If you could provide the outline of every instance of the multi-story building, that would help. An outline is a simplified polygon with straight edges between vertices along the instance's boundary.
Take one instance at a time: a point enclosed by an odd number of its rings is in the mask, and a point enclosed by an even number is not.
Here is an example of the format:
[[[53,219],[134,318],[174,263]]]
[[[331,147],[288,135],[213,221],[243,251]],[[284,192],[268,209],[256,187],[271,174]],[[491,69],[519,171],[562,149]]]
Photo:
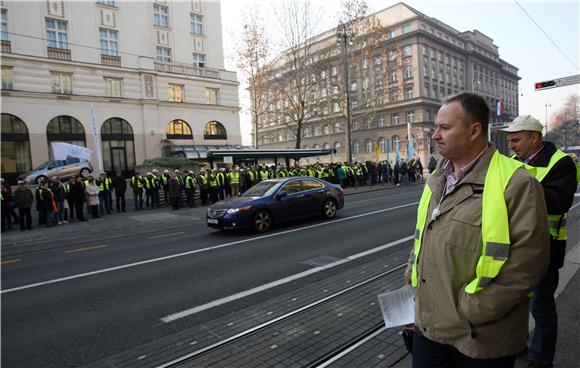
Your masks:
[[[2,20],[1,60],[2,76],[2,143],[2,176],[10,176],[28,170],[52,157],[51,142],[67,142],[87,147],[95,152],[100,145],[104,170],[130,172],[145,160],[160,156],[162,143],[186,146],[220,146],[241,144],[239,116],[238,83],[236,73],[224,70],[220,1],[189,0],[172,2],[168,0],[128,1],[111,0],[81,1],[48,0],[40,1],[0,1]],[[92,164],[98,164],[94,154]]]
[[[471,91],[484,95],[492,110],[491,125],[500,125],[518,115],[518,69],[500,58],[497,47],[490,38],[476,30],[461,32],[402,3],[373,14],[387,30],[386,41],[377,43],[358,35],[347,48],[347,54],[356,53],[364,55],[360,49],[367,49],[366,55],[361,59],[343,57],[343,45],[337,42],[337,32],[333,29],[317,36],[309,47],[311,54],[308,60],[314,66],[312,80],[317,79],[318,88],[314,88],[305,107],[315,112],[303,125],[301,135],[301,148],[333,148],[337,153],[319,160],[347,161],[346,115],[341,111],[340,103],[344,96],[338,89],[349,90],[351,105],[351,147],[353,159],[359,161],[392,159],[406,157],[410,137],[416,154],[425,164],[433,152],[431,139],[436,115],[443,97],[463,91]],[[276,92],[268,91],[266,95],[269,108],[261,117],[258,127],[258,140],[260,148],[294,148],[295,137],[290,130],[294,128],[288,118],[288,100],[276,98]],[[343,71],[344,60],[356,60],[357,65],[349,65],[350,76],[347,84]],[[289,68],[279,61],[280,66],[272,74],[283,75]],[[284,60],[283,54],[276,60]]]

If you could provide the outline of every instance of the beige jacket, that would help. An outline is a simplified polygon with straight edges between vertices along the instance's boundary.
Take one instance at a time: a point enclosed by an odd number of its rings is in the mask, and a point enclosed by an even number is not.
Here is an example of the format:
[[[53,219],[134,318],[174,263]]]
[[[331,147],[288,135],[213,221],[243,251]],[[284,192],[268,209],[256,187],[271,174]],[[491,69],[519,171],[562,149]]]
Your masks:
[[[473,358],[486,359],[512,355],[521,351],[525,346],[528,333],[528,295],[547,271],[549,260],[549,242],[546,206],[541,185],[523,169],[516,171],[507,186],[505,195],[508,212],[511,245],[509,258],[498,276],[481,292],[474,294],[466,294],[464,288],[475,276],[476,265],[482,251],[481,218],[482,192],[488,165],[496,149],[493,145],[480,159],[474,167],[445,199],[440,203],[440,214],[434,222],[430,216],[440,200],[446,180],[441,174],[443,162],[439,162],[436,172],[429,178],[428,183],[433,193],[429,207],[423,242],[418,263],[418,286],[415,290],[415,324],[429,340],[454,346],[462,353]],[[410,258],[405,277],[410,278],[411,262]]]

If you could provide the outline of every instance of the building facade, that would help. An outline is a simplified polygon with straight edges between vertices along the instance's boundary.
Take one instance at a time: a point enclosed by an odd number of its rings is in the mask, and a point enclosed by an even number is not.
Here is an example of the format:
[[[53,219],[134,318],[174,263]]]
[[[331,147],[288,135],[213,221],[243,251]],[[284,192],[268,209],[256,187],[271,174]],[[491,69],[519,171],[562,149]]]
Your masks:
[[[344,60],[344,48],[337,41],[337,32],[333,29],[317,36],[310,47],[312,54],[309,60],[314,66],[311,77],[317,84],[305,107],[316,112],[303,126],[301,134],[301,148],[334,148],[337,153],[327,158],[321,156],[320,161],[347,161],[346,117],[340,106],[344,97],[339,88],[348,89],[351,105],[351,158],[358,161],[406,158],[410,137],[413,149],[410,156],[418,156],[425,164],[434,152],[431,137],[435,127],[435,117],[443,97],[464,91],[471,91],[483,95],[491,107],[491,126],[499,126],[518,115],[518,69],[500,58],[498,48],[489,37],[476,30],[461,32],[402,3],[373,14],[388,31],[385,41],[379,43],[368,41],[359,35],[348,47],[346,52],[364,55],[355,61],[356,65],[349,65],[349,80],[345,81]],[[261,117],[258,126],[258,140],[260,148],[294,148],[295,136],[291,133],[292,123],[283,115],[288,115],[289,102],[268,91],[266,95],[269,108]],[[275,73],[282,74],[287,70],[282,65]],[[492,141],[495,135],[492,128]],[[366,49],[366,54],[360,51]]]
[[[224,69],[220,6],[219,1],[190,0],[173,2],[168,0],[128,1],[111,0],[81,1],[48,0],[40,1],[0,1],[2,16],[2,51],[1,56],[2,78],[2,176],[11,176],[31,169],[52,157],[51,142],[66,142],[85,146],[96,152],[100,145],[104,170],[130,172],[145,160],[161,156],[162,145],[205,146],[241,145],[237,74]],[[98,161],[93,154],[93,166],[98,167]]]

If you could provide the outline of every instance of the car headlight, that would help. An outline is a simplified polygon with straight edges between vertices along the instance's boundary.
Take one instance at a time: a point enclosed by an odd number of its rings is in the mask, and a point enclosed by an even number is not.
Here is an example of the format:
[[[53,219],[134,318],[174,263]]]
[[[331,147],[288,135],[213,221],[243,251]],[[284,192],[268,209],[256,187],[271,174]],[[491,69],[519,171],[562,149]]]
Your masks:
[[[234,214],[240,212],[244,212],[249,210],[252,208],[251,205],[247,205],[249,206],[246,206],[238,208],[231,208],[226,211],[229,214]]]

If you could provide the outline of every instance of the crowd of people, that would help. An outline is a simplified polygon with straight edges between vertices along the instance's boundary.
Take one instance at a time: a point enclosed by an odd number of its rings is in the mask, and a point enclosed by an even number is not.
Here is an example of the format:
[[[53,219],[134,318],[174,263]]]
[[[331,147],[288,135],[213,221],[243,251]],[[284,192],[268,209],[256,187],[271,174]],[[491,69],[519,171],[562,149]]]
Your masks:
[[[202,168],[198,173],[188,170],[163,170],[153,169],[144,175],[137,172],[127,181],[119,172],[112,178],[105,172],[100,172],[96,178],[92,175],[85,178],[77,176],[62,182],[56,177],[41,181],[34,192],[29,188],[29,183],[20,180],[15,191],[2,179],[2,231],[12,230],[12,225],[20,225],[21,232],[32,228],[32,209],[35,202],[38,215],[38,226],[42,227],[68,224],[70,220],[86,221],[90,218],[96,218],[116,212],[126,212],[126,193],[129,188],[133,195],[135,211],[169,205],[175,210],[185,206],[193,208],[198,200],[203,206],[230,197],[239,195],[254,185],[263,180],[293,176],[308,176],[320,178],[345,187],[371,186],[379,184],[407,185],[423,180],[423,167],[419,159],[391,161],[386,160],[378,162],[331,163],[306,165],[295,165],[291,167],[268,165],[246,166],[235,166],[231,168],[211,169]]]

